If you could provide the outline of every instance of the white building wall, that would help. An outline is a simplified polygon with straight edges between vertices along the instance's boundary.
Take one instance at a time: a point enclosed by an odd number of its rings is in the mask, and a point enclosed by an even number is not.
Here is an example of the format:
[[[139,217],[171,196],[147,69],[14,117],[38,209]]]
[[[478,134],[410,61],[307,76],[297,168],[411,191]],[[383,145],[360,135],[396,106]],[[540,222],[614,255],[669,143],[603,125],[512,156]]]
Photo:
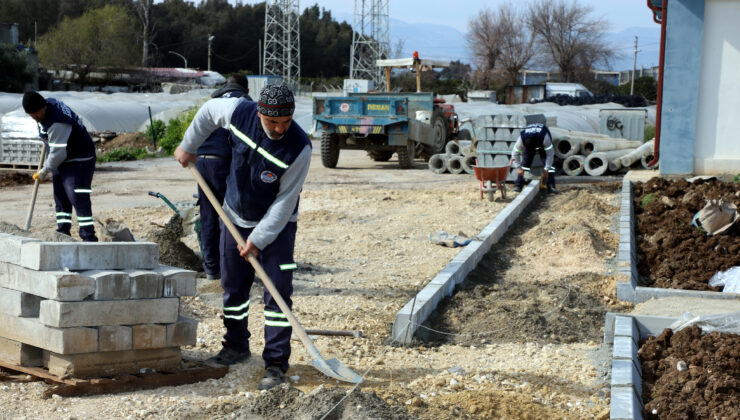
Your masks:
[[[701,67],[697,116],[694,171],[698,174],[740,173],[740,136],[737,129],[740,122],[740,49],[740,26],[737,21],[740,14],[740,2],[731,0],[706,0],[705,7]]]

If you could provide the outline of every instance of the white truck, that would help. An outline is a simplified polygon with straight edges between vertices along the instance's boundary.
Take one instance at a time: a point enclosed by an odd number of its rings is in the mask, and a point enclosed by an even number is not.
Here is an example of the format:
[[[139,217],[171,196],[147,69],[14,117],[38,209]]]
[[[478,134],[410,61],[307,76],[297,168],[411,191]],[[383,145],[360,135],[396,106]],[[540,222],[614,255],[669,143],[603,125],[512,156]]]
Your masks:
[[[550,82],[546,82],[546,91],[545,96],[548,98],[557,95],[565,95],[575,97],[592,97],[593,95],[586,87],[579,83],[568,83]]]

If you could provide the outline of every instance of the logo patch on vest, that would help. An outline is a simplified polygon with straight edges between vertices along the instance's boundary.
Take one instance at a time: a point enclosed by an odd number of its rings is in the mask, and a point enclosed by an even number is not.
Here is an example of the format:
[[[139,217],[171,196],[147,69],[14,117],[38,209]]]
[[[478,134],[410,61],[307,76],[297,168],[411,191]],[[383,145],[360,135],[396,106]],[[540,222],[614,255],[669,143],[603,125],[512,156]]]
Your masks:
[[[276,174],[270,171],[263,171],[260,175],[262,181],[266,183],[271,183],[277,180],[278,178]]]

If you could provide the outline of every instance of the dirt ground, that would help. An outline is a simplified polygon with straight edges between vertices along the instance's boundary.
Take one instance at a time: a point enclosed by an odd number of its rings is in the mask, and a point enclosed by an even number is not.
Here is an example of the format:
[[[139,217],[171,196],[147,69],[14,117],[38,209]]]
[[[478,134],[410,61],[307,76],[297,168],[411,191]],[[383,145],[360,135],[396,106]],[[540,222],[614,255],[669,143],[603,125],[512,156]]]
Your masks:
[[[295,256],[299,268],[295,274],[294,313],[306,328],[362,331],[362,338],[315,336],[314,341],[325,358],[335,357],[364,377],[366,381],[332,410],[352,386],[327,378],[313,369],[299,340],[294,340],[289,374],[292,386],[262,392],[255,390],[263,371],[261,354],[263,318],[250,316],[252,359],[232,367],[225,378],[188,385],[114,395],[42,399],[44,383],[0,380],[0,399],[4,400],[2,418],[243,418],[366,418],[473,419],[518,418],[608,419],[610,350],[601,344],[604,311],[624,311],[630,308],[615,301],[618,205],[618,185],[559,185],[562,195],[539,197],[470,275],[462,288],[422,330],[421,338],[408,348],[390,341],[390,329],[396,313],[461,250],[432,244],[428,236],[438,230],[475,236],[516,196],[510,189],[506,200],[480,200],[477,180],[471,175],[435,175],[419,162],[417,170],[398,170],[396,162],[373,162],[361,151],[342,151],[337,170],[322,168],[316,142],[311,170],[302,194]],[[93,184],[93,210],[97,219],[125,224],[138,240],[160,232],[174,213],[160,200],[147,195],[148,190],[160,191],[178,205],[192,205],[196,185],[188,173],[169,158],[99,165]],[[198,296],[182,299],[181,314],[200,320],[197,345],[183,350],[187,356],[204,359],[219,351],[223,328],[218,316],[221,309],[220,285],[201,279]],[[0,198],[7,204],[3,217],[7,223],[21,224],[27,207],[27,185],[0,188]],[[41,187],[32,232],[53,230],[53,211],[48,183]],[[251,313],[261,314],[260,289],[254,288]],[[182,240],[191,250],[198,248],[192,233]]]
[[[685,180],[672,181],[659,178],[654,178],[644,183],[639,182],[635,184],[634,199],[636,222],[635,232],[640,258],[638,264],[639,272],[648,286],[666,288],[721,291],[721,287],[713,288],[707,283],[713,274],[740,265],[740,223],[736,223],[730,230],[721,235],[709,236],[692,225],[693,216],[705,206],[707,200],[722,198],[740,207],[740,183],[722,182],[718,179],[700,180],[690,183]]]
[[[714,332],[703,335],[700,327],[692,326],[674,333],[670,328],[665,330],[657,337],[651,337],[641,345],[639,352],[643,374],[643,398],[646,403],[644,409],[645,419],[734,419],[740,416],[738,404],[740,397],[740,335]]]
[[[96,147],[100,152],[105,153],[114,150],[128,147],[129,148],[142,148],[146,146],[153,148],[152,142],[141,133],[121,133],[112,139],[101,141],[96,143]]]

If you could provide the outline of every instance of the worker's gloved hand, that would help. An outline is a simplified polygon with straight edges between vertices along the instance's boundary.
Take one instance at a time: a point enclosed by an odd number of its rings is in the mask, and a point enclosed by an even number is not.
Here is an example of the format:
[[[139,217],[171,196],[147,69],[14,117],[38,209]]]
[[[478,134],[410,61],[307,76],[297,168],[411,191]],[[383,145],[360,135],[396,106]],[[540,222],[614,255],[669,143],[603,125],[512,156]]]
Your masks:
[[[47,172],[43,170],[39,170],[32,175],[32,178],[36,181],[42,182],[46,180],[47,180]]]

